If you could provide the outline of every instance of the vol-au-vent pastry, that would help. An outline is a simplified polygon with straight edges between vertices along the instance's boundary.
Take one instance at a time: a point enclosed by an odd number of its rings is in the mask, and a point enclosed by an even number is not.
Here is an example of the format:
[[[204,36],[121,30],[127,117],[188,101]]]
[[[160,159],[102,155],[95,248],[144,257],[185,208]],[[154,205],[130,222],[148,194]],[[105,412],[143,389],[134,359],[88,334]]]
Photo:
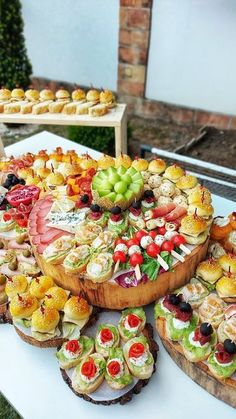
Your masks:
[[[218,328],[217,333],[219,341],[223,343],[225,339],[229,339],[234,342],[236,342],[236,316],[233,316],[228,319],[221,322]]]
[[[224,301],[214,294],[211,294],[206,297],[201,305],[198,310],[199,317],[202,322],[207,322],[211,323],[213,327],[218,327],[221,322],[224,318],[224,311],[225,305]]]

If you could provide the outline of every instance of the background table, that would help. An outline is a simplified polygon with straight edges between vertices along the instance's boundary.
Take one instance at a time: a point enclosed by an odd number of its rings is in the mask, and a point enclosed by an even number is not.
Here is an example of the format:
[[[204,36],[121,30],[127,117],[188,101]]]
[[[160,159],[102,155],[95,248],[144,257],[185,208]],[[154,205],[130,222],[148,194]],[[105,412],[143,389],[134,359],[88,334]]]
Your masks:
[[[118,419],[122,417],[129,419],[143,418],[148,419],[154,418],[165,419],[181,419],[186,418],[197,419],[214,415],[214,419],[235,419],[235,410],[212,396],[186,376],[172,360],[163,347],[156,333],[155,337],[160,346],[157,364],[157,370],[147,387],[143,389],[141,394],[134,397],[131,403],[124,406],[117,405],[111,406],[105,406],[93,405],[76,397],[63,381],[54,355],[55,349],[39,349],[26,344],[15,334],[12,325],[0,325],[0,390],[21,414],[26,419],[75,419],[79,418],[90,419]],[[43,132],[6,148],[7,154],[17,154],[29,151],[35,152],[40,149],[52,149],[58,146],[68,149],[72,148],[81,153],[87,152],[97,159],[99,153],[61,138],[53,134]],[[227,215],[235,209],[235,203],[217,196],[213,196],[213,204],[215,208],[215,214]],[[153,324],[153,305],[147,307],[147,319]]]

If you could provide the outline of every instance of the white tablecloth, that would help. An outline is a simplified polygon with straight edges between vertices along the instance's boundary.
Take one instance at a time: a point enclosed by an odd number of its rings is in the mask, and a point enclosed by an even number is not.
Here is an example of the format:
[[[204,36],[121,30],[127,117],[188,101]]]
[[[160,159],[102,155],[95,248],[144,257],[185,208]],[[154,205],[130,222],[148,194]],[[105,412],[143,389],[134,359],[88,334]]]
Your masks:
[[[235,410],[222,402],[216,399],[195,383],[178,368],[162,346],[156,334],[155,337],[160,346],[160,350],[157,363],[157,370],[147,387],[143,389],[141,394],[134,397],[132,402],[124,406],[117,405],[111,406],[99,406],[88,403],[75,396],[62,380],[53,349],[39,349],[26,344],[15,334],[12,325],[0,325],[0,389],[7,398],[25,419],[75,419],[79,418],[94,419],[122,418],[135,419],[139,418],[180,419],[186,418],[197,419],[215,415],[213,419],[235,419]],[[65,149],[74,149],[83,153],[87,151],[94,157],[98,157],[99,153],[49,133],[43,132],[6,148],[7,154],[18,154],[29,151],[35,152],[40,149],[52,149],[60,145]],[[235,203],[217,196],[212,196],[216,214],[227,215],[235,209]],[[153,324],[153,307],[149,305],[147,309],[148,319]]]

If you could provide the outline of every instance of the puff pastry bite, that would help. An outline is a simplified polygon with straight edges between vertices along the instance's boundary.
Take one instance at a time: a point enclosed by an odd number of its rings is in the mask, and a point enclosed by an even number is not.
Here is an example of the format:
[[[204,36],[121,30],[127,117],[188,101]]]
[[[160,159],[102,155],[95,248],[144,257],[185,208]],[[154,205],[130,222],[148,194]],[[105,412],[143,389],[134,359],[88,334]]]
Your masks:
[[[76,106],[76,114],[79,115],[83,115],[88,114],[89,108],[93,106],[94,104],[94,102],[90,102],[92,101],[88,102],[85,103],[81,104],[80,104]]]
[[[48,108],[50,113],[61,113],[65,105],[68,103],[69,99],[66,99],[62,100],[58,100],[55,102],[50,103]]]
[[[206,297],[201,305],[200,305],[198,313],[199,313],[199,317],[202,322],[206,322],[211,323],[213,327],[218,327],[221,322],[224,318],[224,310],[225,304],[223,300],[218,297],[214,294],[210,294],[210,295]]]
[[[80,105],[85,102],[85,100],[81,100],[79,101],[74,101],[66,104],[63,108],[63,109],[62,113],[65,114],[72,115],[70,114],[75,114],[76,112],[77,105]]]
[[[72,93],[72,100],[75,101],[81,101],[81,100],[85,101],[86,99],[86,95],[84,90],[80,89],[75,89]]]
[[[27,114],[32,112],[32,109],[35,104],[39,102],[36,101],[34,102],[28,102],[22,105],[21,104],[20,113],[23,114]]]
[[[52,100],[46,100],[48,101],[44,101],[37,104],[33,106],[32,111],[33,114],[42,114],[48,112],[49,108],[49,104],[52,103]]]
[[[25,95],[26,99],[32,102],[37,101],[38,101],[40,96],[39,95],[39,91],[35,89],[28,89],[25,93]]]
[[[46,88],[47,89],[43,89],[40,93],[40,100],[43,101],[49,100],[53,100],[55,99],[55,95],[54,94],[50,89]]]
[[[108,107],[104,104],[98,104],[94,106],[93,106],[88,109],[88,112],[90,116],[101,116],[107,113],[108,111]]]
[[[25,101],[18,101],[14,102],[11,102],[5,105],[4,106],[4,113],[8,114],[19,113],[21,109],[21,106],[26,104],[29,102]]]

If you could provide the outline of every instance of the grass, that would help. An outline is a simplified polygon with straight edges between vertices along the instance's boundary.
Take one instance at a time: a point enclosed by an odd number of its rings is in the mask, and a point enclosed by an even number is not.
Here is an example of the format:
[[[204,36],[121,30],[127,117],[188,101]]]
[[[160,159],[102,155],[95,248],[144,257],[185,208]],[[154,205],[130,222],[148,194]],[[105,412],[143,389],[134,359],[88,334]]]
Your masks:
[[[8,402],[0,392],[0,418],[3,419],[21,419],[21,417]]]

